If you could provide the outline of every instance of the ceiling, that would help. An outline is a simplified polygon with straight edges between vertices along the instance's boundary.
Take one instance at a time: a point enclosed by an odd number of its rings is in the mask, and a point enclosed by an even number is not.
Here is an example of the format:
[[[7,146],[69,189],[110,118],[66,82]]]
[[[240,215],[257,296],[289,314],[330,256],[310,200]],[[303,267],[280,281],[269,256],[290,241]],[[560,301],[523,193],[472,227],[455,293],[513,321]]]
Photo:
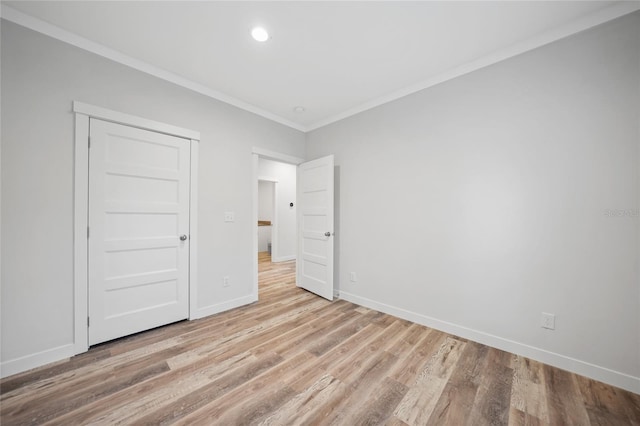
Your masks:
[[[125,1],[19,2],[3,2],[2,17],[74,44],[303,131],[310,130],[380,104],[571,34],[640,8],[638,2],[569,1],[497,2],[482,1],[460,2],[326,2],[217,2]],[[260,44],[250,37],[250,28],[259,24],[269,31],[271,39]],[[293,111],[296,106],[304,106],[304,112]]]

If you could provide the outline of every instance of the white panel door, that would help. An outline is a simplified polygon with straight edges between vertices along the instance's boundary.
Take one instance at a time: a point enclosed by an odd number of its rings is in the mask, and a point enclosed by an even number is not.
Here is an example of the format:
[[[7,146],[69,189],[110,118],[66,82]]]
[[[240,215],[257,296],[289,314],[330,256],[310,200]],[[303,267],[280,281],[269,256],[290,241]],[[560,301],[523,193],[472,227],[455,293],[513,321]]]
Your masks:
[[[329,300],[333,300],[333,273],[334,191],[334,157],[332,155],[298,165],[297,181],[298,229],[297,285]]]
[[[189,211],[190,145],[189,140],[99,120],[90,119],[89,176],[89,226],[88,235],[89,345],[95,344],[187,318],[189,307]]]

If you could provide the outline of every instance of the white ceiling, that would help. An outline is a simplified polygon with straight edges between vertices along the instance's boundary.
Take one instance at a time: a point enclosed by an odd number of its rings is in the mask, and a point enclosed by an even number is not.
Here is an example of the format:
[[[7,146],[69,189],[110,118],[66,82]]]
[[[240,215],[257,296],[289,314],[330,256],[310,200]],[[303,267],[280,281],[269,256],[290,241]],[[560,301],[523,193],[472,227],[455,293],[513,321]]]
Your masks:
[[[3,2],[3,17],[120,61],[304,131],[317,127],[554,40],[640,8],[639,3],[594,1],[472,2],[187,2],[152,1],[106,2],[97,1],[73,2],[10,2]],[[253,25],[262,25],[270,32],[271,40],[261,44],[251,39],[249,32]],[[305,113],[294,112],[295,106],[304,106]]]

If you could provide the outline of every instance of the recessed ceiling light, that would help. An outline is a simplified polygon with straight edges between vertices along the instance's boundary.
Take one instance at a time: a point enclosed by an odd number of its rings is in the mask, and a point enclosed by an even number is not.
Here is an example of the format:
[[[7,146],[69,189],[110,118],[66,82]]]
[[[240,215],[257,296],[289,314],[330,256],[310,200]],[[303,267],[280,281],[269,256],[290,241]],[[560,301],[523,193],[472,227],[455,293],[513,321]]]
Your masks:
[[[269,39],[269,35],[267,31],[264,28],[260,27],[255,27],[251,30],[251,34],[254,39],[259,42],[264,42],[268,40]]]
[[[294,112],[298,113],[302,113],[305,112],[305,108],[302,106],[297,106],[293,108]]]

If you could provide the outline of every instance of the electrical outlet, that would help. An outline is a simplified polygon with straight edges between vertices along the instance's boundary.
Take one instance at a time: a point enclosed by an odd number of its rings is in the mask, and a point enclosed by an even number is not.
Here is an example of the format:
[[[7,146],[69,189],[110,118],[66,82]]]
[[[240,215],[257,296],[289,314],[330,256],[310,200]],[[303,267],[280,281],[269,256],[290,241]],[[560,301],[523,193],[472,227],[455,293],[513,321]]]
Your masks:
[[[224,215],[224,221],[227,222],[234,222],[234,212],[225,212]]]
[[[229,287],[230,285],[230,281],[229,276],[224,276],[223,279],[223,287]]]
[[[356,272],[350,272],[350,281],[353,282],[357,282],[357,277]]]
[[[555,330],[555,315],[553,314],[542,312],[541,317],[541,327],[546,329]]]

